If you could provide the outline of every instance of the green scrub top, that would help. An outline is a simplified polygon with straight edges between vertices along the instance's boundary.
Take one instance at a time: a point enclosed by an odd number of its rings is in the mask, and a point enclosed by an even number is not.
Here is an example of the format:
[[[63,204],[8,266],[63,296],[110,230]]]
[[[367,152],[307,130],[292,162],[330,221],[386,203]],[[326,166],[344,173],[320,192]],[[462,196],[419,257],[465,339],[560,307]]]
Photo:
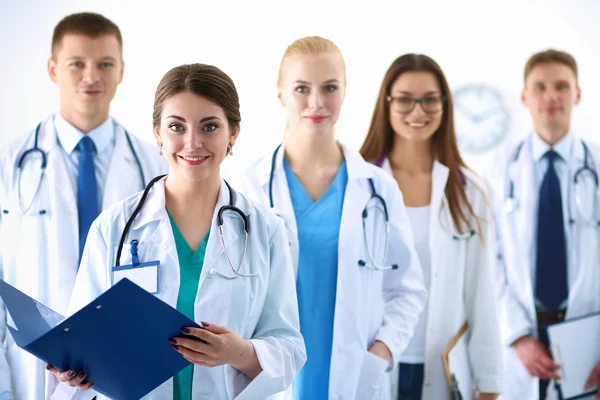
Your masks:
[[[180,273],[180,283],[176,309],[194,321],[194,308],[199,282],[201,272],[204,261],[207,244],[210,233],[210,229],[195,252],[190,248],[167,209],[174,236],[179,261]],[[192,400],[192,395],[193,365],[189,365],[175,376],[173,383],[174,391],[173,396],[174,400]]]

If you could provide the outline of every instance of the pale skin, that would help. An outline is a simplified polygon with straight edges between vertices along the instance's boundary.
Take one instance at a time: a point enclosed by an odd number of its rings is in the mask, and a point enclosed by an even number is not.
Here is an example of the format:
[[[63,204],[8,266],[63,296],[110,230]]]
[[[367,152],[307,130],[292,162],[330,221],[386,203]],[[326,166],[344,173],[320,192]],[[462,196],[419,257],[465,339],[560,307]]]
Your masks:
[[[57,84],[60,94],[60,113],[66,120],[83,133],[87,133],[99,126],[109,117],[110,104],[115,95],[118,86],[123,79],[124,69],[120,45],[114,35],[104,35],[93,38],[78,34],[66,34],[58,46],[54,49],[54,53],[47,63],[47,69],[50,79]]]
[[[551,146],[559,142],[568,133],[571,126],[572,110],[580,101],[581,93],[574,71],[567,65],[556,63],[546,63],[535,66],[528,75],[521,96],[522,103],[529,109],[536,134]]]
[[[231,127],[222,108],[206,99],[191,93],[184,92],[172,96],[164,102],[160,125],[154,128],[154,134],[170,166],[170,172],[165,183],[166,205],[186,241],[193,250],[197,249],[209,230],[220,189],[220,165],[225,157],[227,147],[233,147],[239,134],[239,126]],[[201,322],[202,328],[189,327],[182,329],[183,334],[201,339],[206,343],[183,337],[174,337],[169,340],[173,348],[187,360],[196,365],[206,367],[214,367],[227,364],[241,372],[249,378],[254,379],[262,370],[252,343],[226,328],[212,323]],[[85,372],[67,371],[62,372],[51,366],[47,367],[61,381],[82,390],[89,389],[94,383],[81,384],[85,377]]]
[[[585,390],[589,390],[592,386],[600,380],[600,362],[598,362],[593,369],[585,385]],[[596,397],[600,399],[600,389],[598,389],[596,393]]]
[[[335,139],[334,126],[338,119],[345,94],[345,68],[341,56],[336,53],[323,53],[314,55],[296,55],[285,60],[283,77],[278,89],[278,97],[282,105],[288,110],[289,122],[284,152],[285,159],[311,198],[315,201],[321,197],[332,183],[344,159],[342,151]],[[389,362],[392,357],[387,345],[380,341],[375,341],[368,351]]]
[[[569,66],[558,63],[544,63],[534,67],[527,77],[521,96],[522,102],[529,110],[536,134],[545,141],[548,145],[553,146],[565,137],[570,130],[573,107],[578,104],[581,98],[581,92],[574,72]],[[538,340],[530,336],[524,336],[513,342],[512,346],[521,362],[530,374],[545,380],[554,379],[561,379],[557,372],[560,368],[559,364],[555,363],[544,345]]]
[[[390,103],[390,124],[395,134],[393,147],[388,156],[394,176],[403,194],[405,205],[409,207],[423,207],[431,204],[432,178],[434,155],[432,149],[432,138],[439,129],[442,121],[443,111],[441,100],[442,94],[440,85],[435,75],[429,72],[414,71],[402,73],[394,82],[390,90],[390,95],[407,101],[411,99],[425,99],[432,104],[440,104],[439,112],[425,112],[420,103],[415,105],[413,109],[407,113],[398,112],[394,105]],[[498,397],[498,393],[478,393],[477,400],[494,400]]]

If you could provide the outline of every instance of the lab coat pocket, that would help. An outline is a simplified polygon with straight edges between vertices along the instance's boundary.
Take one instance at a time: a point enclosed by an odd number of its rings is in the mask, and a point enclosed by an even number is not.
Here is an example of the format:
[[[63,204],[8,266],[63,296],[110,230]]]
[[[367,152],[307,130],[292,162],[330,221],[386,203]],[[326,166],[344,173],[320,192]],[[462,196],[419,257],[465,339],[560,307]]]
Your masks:
[[[388,362],[374,354],[370,352],[366,351],[364,355],[360,372],[357,390],[355,398],[358,399],[375,399],[382,388],[387,367],[390,366]]]

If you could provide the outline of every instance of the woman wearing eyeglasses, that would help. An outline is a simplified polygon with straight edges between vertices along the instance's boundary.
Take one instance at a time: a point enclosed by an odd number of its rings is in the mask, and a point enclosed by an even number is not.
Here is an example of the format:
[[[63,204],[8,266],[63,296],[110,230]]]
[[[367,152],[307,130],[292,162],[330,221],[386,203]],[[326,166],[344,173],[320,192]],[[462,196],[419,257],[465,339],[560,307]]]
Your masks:
[[[425,311],[421,314],[418,327],[408,347],[399,359],[398,400],[450,399],[449,383],[440,355],[466,322],[469,326],[466,334],[467,346],[463,351],[472,372],[473,392],[464,380],[457,384],[465,399],[496,399],[502,386],[502,355],[493,271],[495,263],[495,238],[492,213],[488,203],[485,184],[478,176],[466,167],[459,153],[454,129],[452,97],[445,76],[436,62],[425,55],[407,54],[395,60],[388,70],[382,83],[369,131],[360,153],[365,159],[380,166],[392,174],[401,189],[411,224],[429,298]]]

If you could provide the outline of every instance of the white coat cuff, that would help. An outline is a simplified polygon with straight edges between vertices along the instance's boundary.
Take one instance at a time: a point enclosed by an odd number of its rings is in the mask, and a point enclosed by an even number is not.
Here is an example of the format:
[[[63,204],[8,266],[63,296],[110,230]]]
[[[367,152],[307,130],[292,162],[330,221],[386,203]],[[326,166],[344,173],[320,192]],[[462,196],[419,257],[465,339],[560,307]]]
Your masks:
[[[63,383],[60,383],[56,377],[51,372],[46,372],[46,399],[51,400],[90,400],[99,394],[93,389],[82,391]]]
[[[533,333],[533,328],[532,323],[526,316],[524,312],[521,308],[513,307],[505,307],[504,309],[502,333],[503,344],[506,346],[510,346],[514,341],[523,336],[528,335]],[[506,318],[508,314],[510,317]]]
[[[389,340],[386,339],[387,336],[383,328],[382,328],[376,337],[375,340],[384,343],[388,348],[392,357],[390,361],[386,370],[386,372],[390,372],[392,370],[396,363],[399,355],[395,354],[394,350],[393,352],[393,347],[388,343],[393,343],[393,341]]]
[[[254,347],[258,360],[262,370],[252,381],[239,371],[230,366],[227,367],[233,370],[233,382],[232,392],[237,399],[252,399],[265,397],[265,390],[273,394],[279,391],[285,390],[285,377],[280,370],[277,360],[272,359],[272,353],[269,349],[269,345],[260,339],[251,339],[250,341]]]
[[[513,331],[510,336],[507,337],[507,341],[506,342],[507,346],[512,346],[513,343],[517,340],[525,336],[528,336],[533,335],[533,332],[528,328],[520,331]]]
[[[501,393],[503,384],[503,380],[501,376],[497,375],[487,375],[483,376],[475,376],[475,382],[478,392],[483,393]]]

